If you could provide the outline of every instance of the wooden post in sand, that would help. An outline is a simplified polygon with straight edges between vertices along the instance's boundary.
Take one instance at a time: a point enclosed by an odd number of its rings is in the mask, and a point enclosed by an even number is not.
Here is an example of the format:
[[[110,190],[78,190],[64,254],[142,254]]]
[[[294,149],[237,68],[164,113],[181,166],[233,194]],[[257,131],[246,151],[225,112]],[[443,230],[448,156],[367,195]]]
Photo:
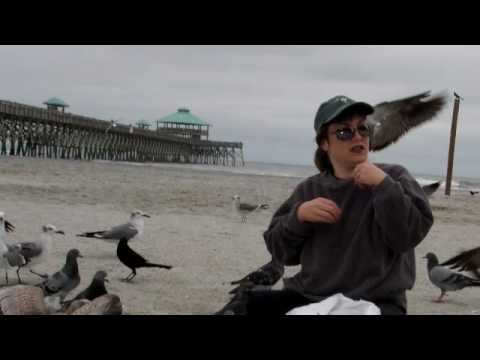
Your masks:
[[[452,176],[455,145],[456,136],[457,122],[459,110],[460,96],[454,92],[455,100],[454,105],[452,122],[450,138],[450,144],[449,151],[448,164],[446,184],[445,191],[445,195],[449,196],[450,195]]]

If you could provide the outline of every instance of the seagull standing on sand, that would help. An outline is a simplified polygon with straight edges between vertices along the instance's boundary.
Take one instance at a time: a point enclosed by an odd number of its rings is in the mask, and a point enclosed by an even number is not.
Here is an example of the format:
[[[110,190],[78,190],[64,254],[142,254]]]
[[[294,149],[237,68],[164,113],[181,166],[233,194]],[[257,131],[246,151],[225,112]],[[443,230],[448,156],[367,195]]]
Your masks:
[[[136,269],[141,268],[149,267],[162,268],[169,270],[173,267],[172,266],[157,264],[148,262],[148,261],[129,247],[127,238],[122,238],[119,242],[117,248],[117,256],[120,262],[132,270],[132,272],[124,279],[121,281],[130,282],[136,275]]]
[[[455,272],[449,268],[439,265],[439,261],[435,254],[429,252],[425,257],[428,261],[427,265],[428,275],[431,282],[441,290],[441,293],[438,299],[434,300],[433,302],[441,303],[445,302],[443,299],[447,292],[456,291],[469,287],[475,287],[480,286],[480,280],[476,280]]]
[[[79,273],[77,258],[82,257],[78,249],[72,249],[67,252],[65,264],[62,269],[50,276],[43,282],[37,286],[43,290],[45,296],[58,296],[62,302],[68,293],[74,289],[79,285],[81,279]]]
[[[112,227],[108,230],[99,231],[91,232],[86,232],[81,234],[77,234],[78,237],[95,238],[101,239],[113,242],[122,238],[126,238],[128,240],[132,239],[137,236],[139,237],[143,235],[144,225],[144,217],[150,218],[150,215],[147,214],[140,210],[136,210],[131,213],[129,221],[127,223]]]
[[[239,195],[235,195],[232,199],[233,199],[233,205],[234,211],[240,215],[242,219],[242,223],[246,222],[247,220],[247,215],[249,215],[258,210],[263,209],[268,209],[270,205],[266,204],[257,204],[257,205],[246,203],[241,203],[240,201],[240,197]]]
[[[43,226],[39,239],[33,242],[22,242],[13,244],[9,249],[9,253],[4,255],[9,259],[10,266],[17,266],[17,276],[20,284],[21,282],[19,273],[22,268],[25,267],[29,268],[30,272],[43,278],[49,277],[47,275],[39,274],[32,269],[32,267],[44,262],[49,258],[53,234],[59,234],[66,235],[62,230],[58,230],[54,225],[49,224]]]

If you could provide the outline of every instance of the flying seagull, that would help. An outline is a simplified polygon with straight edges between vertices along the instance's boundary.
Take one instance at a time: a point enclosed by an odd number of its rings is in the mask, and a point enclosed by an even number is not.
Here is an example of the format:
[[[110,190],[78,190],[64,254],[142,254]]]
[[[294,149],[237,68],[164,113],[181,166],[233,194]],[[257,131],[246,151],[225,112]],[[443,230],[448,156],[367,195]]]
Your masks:
[[[136,210],[131,213],[130,218],[128,222],[111,228],[109,230],[105,230],[92,232],[86,232],[81,234],[77,234],[78,237],[95,238],[111,241],[120,240],[121,238],[125,238],[129,240],[137,236],[141,236],[143,234],[144,224],[144,217],[150,218],[150,215],[147,214],[140,210]]]
[[[440,265],[438,259],[435,254],[429,253],[424,257],[428,260],[427,264],[428,276],[431,282],[441,290],[441,293],[438,299],[434,300],[434,302],[440,303],[444,302],[443,298],[447,292],[456,291],[469,287],[475,287],[480,286],[480,280],[476,280],[456,272],[444,266]]]
[[[246,222],[247,220],[247,215],[248,215],[258,210],[263,209],[268,209],[270,205],[266,204],[257,204],[241,203],[240,200],[240,195],[236,195],[232,197],[233,203],[233,207],[236,212],[241,216],[242,220],[242,222]]]
[[[375,112],[367,117],[367,123],[372,130],[372,134],[370,140],[370,150],[375,151],[379,151],[396,142],[411,129],[435,118],[444,107],[448,98],[445,92],[437,95],[431,95],[430,91],[420,94],[393,101],[380,103],[374,107]]]

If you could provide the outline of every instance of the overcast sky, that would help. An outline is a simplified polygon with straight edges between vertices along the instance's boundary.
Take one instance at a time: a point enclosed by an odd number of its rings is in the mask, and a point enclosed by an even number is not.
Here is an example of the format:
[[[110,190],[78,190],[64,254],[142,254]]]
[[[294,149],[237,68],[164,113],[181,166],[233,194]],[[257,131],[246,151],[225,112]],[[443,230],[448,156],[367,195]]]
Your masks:
[[[213,125],[210,137],[215,140],[244,142],[245,160],[294,164],[312,164],[314,145],[313,119],[320,103],[336,95],[341,94],[374,104],[415,94],[428,90],[438,91],[447,90],[452,96],[446,108],[436,120],[412,131],[397,143],[371,157],[374,161],[400,163],[415,173],[445,175],[447,170],[448,148],[453,108],[453,90],[465,98],[460,107],[453,176],[480,177],[480,99],[479,82],[480,46],[474,46],[239,46],[161,46],[8,46],[0,45],[0,99],[8,100],[43,107],[42,102],[53,96],[61,98],[70,105],[69,112],[104,119],[117,119],[127,124],[134,123],[142,118],[153,121],[174,112],[180,107],[188,107],[196,115]]]

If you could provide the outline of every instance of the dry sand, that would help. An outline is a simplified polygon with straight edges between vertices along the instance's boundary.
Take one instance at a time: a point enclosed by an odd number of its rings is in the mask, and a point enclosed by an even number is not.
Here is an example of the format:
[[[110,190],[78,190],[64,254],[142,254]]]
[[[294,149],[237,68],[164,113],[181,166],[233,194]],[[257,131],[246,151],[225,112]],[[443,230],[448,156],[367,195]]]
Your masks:
[[[167,164],[138,165],[134,164],[41,159],[6,158],[0,158],[0,209],[17,228],[9,238],[13,241],[30,241],[38,234],[41,226],[50,223],[65,231],[67,236],[56,236],[50,261],[37,267],[36,271],[52,273],[63,265],[66,252],[71,248],[77,247],[84,256],[79,262],[82,281],[72,296],[88,285],[96,270],[105,269],[109,275],[108,291],[120,295],[127,314],[210,314],[221,308],[228,300],[229,283],[270,260],[262,236],[274,211],[302,179],[296,178],[244,175],[221,172],[192,170],[187,167]],[[480,198],[466,193],[454,193],[449,199],[439,191],[431,200],[436,222],[428,236],[417,249],[417,281],[413,290],[408,293],[410,314],[471,314],[480,309],[480,288],[468,289],[448,295],[448,304],[434,304],[430,301],[440,293],[427,279],[425,261],[420,257],[433,250],[442,261],[460,250],[478,246],[480,230]],[[150,261],[173,265],[173,270],[151,269],[140,269],[133,283],[127,284],[119,281],[131,272],[116,259],[116,245],[95,239],[77,238],[75,234],[88,230],[98,230],[125,222],[133,209],[141,209],[153,217],[145,220],[145,231],[142,238],[133,240],[131,246]],[[236,193],[249,202],[268,202],[272,209],[260,212],[243,224],[232,210],[231,197]],[[24,281],[34,284],[39,279],[25,270],[23,274]],[[293,275],[299,267],[287,268],[286,276]],[[15,281],[15,274],[11,270],[10,277]],[[0,285],[5,280],[1,274]]]

